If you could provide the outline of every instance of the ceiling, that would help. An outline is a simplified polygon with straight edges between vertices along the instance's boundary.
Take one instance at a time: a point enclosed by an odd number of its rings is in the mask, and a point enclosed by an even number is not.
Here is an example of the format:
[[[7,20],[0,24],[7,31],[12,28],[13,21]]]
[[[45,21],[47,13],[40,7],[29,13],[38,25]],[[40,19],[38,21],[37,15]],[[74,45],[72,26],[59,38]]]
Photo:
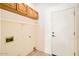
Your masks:
[[[32,3],[33,6],[38,7],[38,6],[45,7],[49,7],[58,5],[60,3]]]

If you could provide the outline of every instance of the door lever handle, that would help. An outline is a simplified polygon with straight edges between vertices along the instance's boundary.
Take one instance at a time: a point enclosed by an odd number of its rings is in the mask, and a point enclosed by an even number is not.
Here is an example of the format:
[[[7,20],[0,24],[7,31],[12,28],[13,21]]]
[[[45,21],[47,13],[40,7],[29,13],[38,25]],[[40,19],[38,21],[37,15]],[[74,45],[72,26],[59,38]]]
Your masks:
[[[54,35],[52,35],[52,37],[57,37]]]

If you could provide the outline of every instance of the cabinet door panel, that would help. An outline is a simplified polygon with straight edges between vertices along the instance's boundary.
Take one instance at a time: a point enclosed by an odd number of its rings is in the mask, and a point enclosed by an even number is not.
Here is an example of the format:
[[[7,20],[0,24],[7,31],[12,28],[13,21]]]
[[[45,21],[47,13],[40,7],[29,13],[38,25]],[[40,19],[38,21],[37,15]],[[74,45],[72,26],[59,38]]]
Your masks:
[[[27,6],[22,3],[18,3],[20,4],[17,4],[17,11],[18,11],[25,15],[27,14]]]
[[[35,11],[31,12],[33,13],[33,18],[38,19],[38,13]]]
[[[33,17],[33,13],[32,9],[28,7],[27,12],[28,13],[27,16],[32,17]]]
[[[0,3],[5,6],[16,10],[16,3]]]
[[[33,19],[37,19],[38,17],[38,13],[35,12],[32,8],[28,7],[27,10],[27,16],[33,18]]]

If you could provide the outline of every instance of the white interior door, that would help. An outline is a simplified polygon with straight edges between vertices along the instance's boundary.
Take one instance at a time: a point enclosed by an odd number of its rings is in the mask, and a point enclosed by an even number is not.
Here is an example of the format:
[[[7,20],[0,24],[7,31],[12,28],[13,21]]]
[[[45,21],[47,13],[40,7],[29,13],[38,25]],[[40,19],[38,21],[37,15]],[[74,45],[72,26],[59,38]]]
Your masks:
[[[71,9],[60,10],[62,11],[57,11],[52,13],[52,53],[59,56],[73,56],[74,54],[74,8],[69,8]]]

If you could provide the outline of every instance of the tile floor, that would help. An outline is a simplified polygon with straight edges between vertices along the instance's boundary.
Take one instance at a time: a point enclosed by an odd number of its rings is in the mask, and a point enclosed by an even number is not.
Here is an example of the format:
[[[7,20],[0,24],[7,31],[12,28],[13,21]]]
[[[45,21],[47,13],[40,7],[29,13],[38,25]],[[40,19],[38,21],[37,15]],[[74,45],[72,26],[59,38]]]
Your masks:
[[[50,55],[41,51],[36,50],[27,55],[28,56],[48,56]]]

